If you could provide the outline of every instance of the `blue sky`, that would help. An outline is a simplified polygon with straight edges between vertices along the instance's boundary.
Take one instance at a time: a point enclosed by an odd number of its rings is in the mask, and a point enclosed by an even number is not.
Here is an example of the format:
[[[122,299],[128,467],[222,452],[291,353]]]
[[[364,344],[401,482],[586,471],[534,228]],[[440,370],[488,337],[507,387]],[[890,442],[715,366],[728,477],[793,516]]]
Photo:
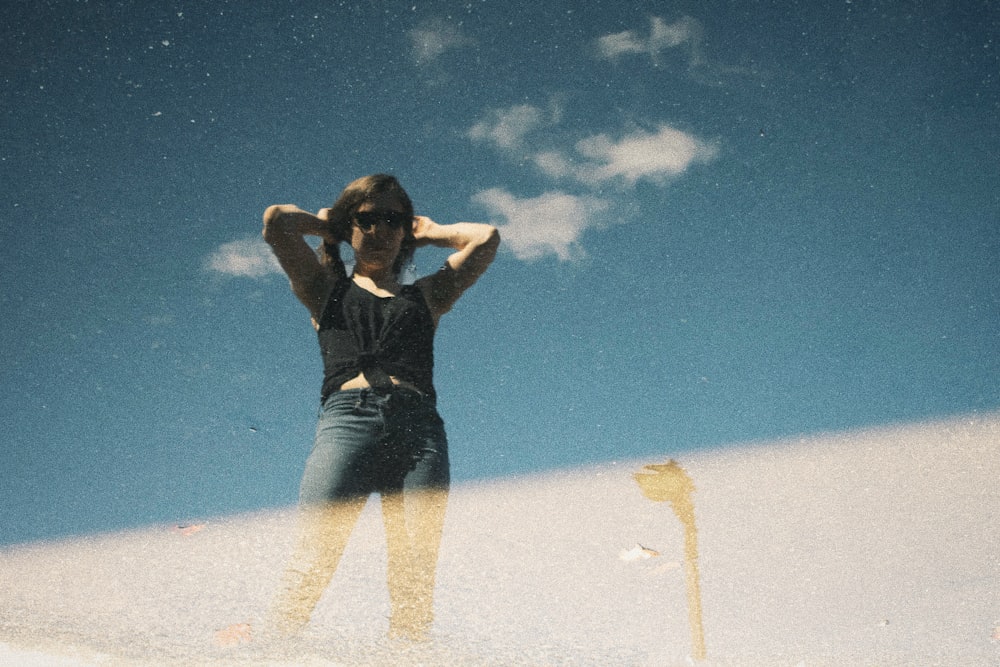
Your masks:
[[[442,222],[485,220],[500,225],[506,244],[492,269],[441,324],[436,377],[457,481],[535,472],[599,461],[678,455],[685,451],[790,435],[993,410],[1000,406],[1000,172],[998,11],[987,2],[931,3],[525,2],[54,2],[16,6],[1,31],[0,204],[6,213],[0,256],[2,458],[0,544],[291,504],[314,429],[321,370],[314,332],[259,239],[260,214],[269,203],[295,203],[312,211],[330,204],[347,181],[380,170],[397,174],[422,213]],[[435,269],[444,256],[429,250],[417,260],[420,273]]]

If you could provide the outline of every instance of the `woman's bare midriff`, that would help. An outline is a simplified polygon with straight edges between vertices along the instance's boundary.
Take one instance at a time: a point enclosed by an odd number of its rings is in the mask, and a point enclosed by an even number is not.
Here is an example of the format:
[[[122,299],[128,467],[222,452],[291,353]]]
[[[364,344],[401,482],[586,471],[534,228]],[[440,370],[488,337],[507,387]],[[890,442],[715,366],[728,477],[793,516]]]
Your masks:
[[[371,386],[363,374],[359,374],[358,376],[342,384],[338,389],[342,390],[371,388]],[[390,377],[391,382],[396,386],[414,391],[421,394],[418,388],[405,380],[401,380],[391,375]]]

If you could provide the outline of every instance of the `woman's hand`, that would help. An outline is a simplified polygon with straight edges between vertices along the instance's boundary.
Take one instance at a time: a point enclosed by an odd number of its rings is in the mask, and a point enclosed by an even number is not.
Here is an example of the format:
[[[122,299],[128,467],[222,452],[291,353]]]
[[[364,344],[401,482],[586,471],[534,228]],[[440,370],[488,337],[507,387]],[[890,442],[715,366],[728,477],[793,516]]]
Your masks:
[[[326,232],[323,236],[324,240],[331,243],[349,242],[351,234],[350,229],[350,225],[343,222],[339,224],[335,223],[330,217],[332,210],[331,208],[324,208],[319,210],[316,216],[320,221],[326,223]]]
[[[416,247],[422,247],[433,244],[435,240],[435,232],[435,228],[439,226],[428,217],[416,215],[413,220],[413,235],[416,242]]]

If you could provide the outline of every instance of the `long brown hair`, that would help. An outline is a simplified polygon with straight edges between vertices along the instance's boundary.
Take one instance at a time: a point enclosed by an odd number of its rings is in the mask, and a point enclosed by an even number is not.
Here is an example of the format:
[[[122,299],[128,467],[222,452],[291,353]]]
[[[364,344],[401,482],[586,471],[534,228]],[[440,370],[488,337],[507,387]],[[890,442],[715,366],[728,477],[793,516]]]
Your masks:
[[[351,219],[361,205],[381,196],[387,196],[397,200],[402,207],[402,211],[412,218],[414,214],[414,208],[411,199],[394,176],[380,173],[366,176],[357,179],[346,186],[330,210],[328,218],[333,228],[350,229]],[[404,225],[404,236],[399,252],[393,264],[393,272],[398,276],[412,259],[416,246],[412,225]],[[320,254],[321,260],[326,264],[335,254],[323,244]]]

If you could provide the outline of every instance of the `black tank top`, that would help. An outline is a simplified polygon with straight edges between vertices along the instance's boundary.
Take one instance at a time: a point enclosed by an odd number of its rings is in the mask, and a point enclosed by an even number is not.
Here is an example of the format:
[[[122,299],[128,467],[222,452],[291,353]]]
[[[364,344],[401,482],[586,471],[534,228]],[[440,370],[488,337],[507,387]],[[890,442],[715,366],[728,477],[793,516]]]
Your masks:
[[[406,285],[395,297],[380,297],[356,285],[354,281],[344,276],[331,291],[319,322],[318,335],[325,372],[322,393],[323,401],[344,383],[362,373],[373,388],[387,389],[388,375],[409,383],[432,398],[436,397],[433,382],[433,352],[434,322],[421,290],[416,285]]]

